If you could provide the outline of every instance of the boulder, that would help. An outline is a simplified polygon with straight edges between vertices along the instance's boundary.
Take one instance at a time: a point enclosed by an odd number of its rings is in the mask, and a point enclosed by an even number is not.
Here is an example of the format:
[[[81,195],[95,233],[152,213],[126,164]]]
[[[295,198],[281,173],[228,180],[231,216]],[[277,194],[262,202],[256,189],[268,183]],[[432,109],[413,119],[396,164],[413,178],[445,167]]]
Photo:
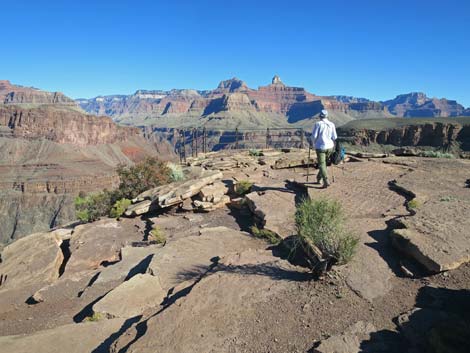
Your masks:
[[[227,194],[229,190],[227,186],[222,182],[217,182],[213,184],[203,187],[199,193],[202,200],[202,201],[216,203],[220,202],[223,196]]]
[[[99,301],[93,305],[93,312],[104,315],[108,318],[113,318],[117,317],[126,318],[130,318],[141,315],[147,309],[159,306],[166,296],[167,292],[162,289],[158,277],[148,274],[138,274],[123,283],[111,291]]]
[[[63,261],[64,257],[60,247],[62,240],[56,231],[46,233],[39,233],[24,237],[5,247],[1,253],[0,272],[0,291],[8,289],[13,289],[24,286],[33,285],[40,287],[53,282],[59,277],[59,269]]]
[[[255,216],[262,227],[275,233],[283,239],[294,234],[295,234],[295,202],[296,194],[290,190],[282,187],[262,191],[249,193],[245,197],[246,203],[251,211]]]
[[[313,352],[318,353],[357,353],[362,352],[361,342],[364,340],[369,339],[371,333],[376,331],[375,327],[371,324],[360,321],[349,327],[345,332],[332,336],[321,342],[319,346],[315,348]]]

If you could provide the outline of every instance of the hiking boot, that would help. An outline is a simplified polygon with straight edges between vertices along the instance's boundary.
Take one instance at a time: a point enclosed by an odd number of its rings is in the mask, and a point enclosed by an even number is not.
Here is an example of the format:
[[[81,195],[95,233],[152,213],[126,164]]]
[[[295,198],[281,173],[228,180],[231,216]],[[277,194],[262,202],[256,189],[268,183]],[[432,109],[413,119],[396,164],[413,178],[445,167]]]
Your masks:
[[[331,183],[330,183],[327,181],[323,183],[323,187],[321,188],[325,189],[329,187],[330,185],[331,187]]]

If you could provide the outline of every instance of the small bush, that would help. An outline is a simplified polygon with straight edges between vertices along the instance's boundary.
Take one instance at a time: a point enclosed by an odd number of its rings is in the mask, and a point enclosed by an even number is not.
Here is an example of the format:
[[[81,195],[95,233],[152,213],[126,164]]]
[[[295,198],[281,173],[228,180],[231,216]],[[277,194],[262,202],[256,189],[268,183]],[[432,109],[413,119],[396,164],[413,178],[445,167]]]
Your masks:
[[[320,200],[313,200],[306,199],[298,205],[295,218],[299,239],[305,239],[312,243],[322,252],[323,256],[335,258],[338,264],[344,264],[350,261],[353,257],[359,241],[358,238],[345,228],[345,217],[341,205],[338,201]]]
[[[173,163],[168,163],[167,166],[169,169],[170,178],[172,182],[180,181],[184,180],[184,174],[182,169],[181,166]]]
[[[117,172],[120,178],[120,184],[118,190],[120,194],[120,198],[124,198],[133,199],[142,192],[167,183],[170,181],[170,169],[165,164],[165,163],[155,158],[147,158],[142,162],[138,163],[133,166],[120,166],[117,168]]]
[[[269,230],[265,229],[260,229],[256,226],[252,226],[251,229],[251,233],[257,238],[265,239],[266,240],[271,244],[272,244],[276,245],[280,243],[281,239],[273,232]]]
[[[90,194],[85,197],[81,197],[79,196],[75,198],[75,203],[76,215],[79,220],[83,222],[91,222],[96,220],[100,217],[108,215],[112,204],[112,193],[105,190],[104,192]]]
[[[415,198],[411,200],[407,203],[409,209],[415,210],[419,208],[421,205],[419,201]]]
[[[86,317],[85,320],[87,322],[95,322],[101,320],[103,317],[101,313],[93,313],[93,315],[91,316]]]
[[[130,206],[132,202],[129,199],[123,198],[114,203],[114,204],[110,211],[109,216],[113,218],[118,218],[124,213],[128,206]]]
[[[253,185],[254,184],[247,180],[240,180],[235,186],[235,192],[240,196],[244,195],[250,192],[251,192],[252,187]]]
[[[456,157],[453,154],[449,153],[445,153],[437,151],[424,151],[422,154],[423,157],[436,158],[443,158],[452,159]]]
[[[150,235],[154,241],[158,244],[164,244],[166,241],[166,237],[162,230],[158,227],[154,227],[150,232]]]
[[[249,151],[249,155],[255,157],[263,156],[263,154],[260,150],[254,149],[250,149]]]
[[[456,200],[455,197],[451,196],[445,196],[441,198],[440,201],[443,202],[451,202]]]

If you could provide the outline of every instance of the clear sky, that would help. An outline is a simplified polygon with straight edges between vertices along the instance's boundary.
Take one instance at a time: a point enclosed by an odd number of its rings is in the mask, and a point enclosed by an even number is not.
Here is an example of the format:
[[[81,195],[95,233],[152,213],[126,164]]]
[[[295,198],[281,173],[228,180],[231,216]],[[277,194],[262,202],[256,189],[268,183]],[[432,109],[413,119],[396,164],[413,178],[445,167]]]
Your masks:
[[[380,100],[392,98],[398,94],[421,90],[432,96],[454,99],[470,107],[470,0],[397,0],[319,1],[311,0],[257,1],[253,0],[151,1],[144,0],[118,1],[0,0],[1,25],[0,78],[16,83],[64,93],[74,98],[118,93],[129,94],[138,89],[163,89],[180,88],[213,89],[221,80],[237,76],[253,88],[269,83],[274,74],[279,74],[286,84],[304,87],[319,95],[344,94]]]

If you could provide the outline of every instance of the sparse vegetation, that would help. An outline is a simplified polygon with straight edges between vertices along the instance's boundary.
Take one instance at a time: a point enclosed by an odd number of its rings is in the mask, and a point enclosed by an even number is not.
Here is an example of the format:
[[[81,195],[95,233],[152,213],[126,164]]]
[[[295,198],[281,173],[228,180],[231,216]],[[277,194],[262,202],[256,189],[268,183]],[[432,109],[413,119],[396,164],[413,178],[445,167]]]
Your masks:
[[[354,256],[359,240],[353,233],[346,229],[344,213],[341,204],[337,201],[332,201],[324,199],[318,200],[311,200],[307,199],[300,203],[297,208],[296,217],[295,215],[297,229],[300,240],[305,239],[312,243],[322,252],[323,256],[335,258],[338,264],[344,264],[350,261]]]
[[[167,183],[170,181],[170,170],[165,163],[155,158],[147,158],[142,162],[138,163],[133,166],[120,166],[117,168],[117,172],[120,178],[120,184],[118,190],[120,194],[120,198],[124,198],[133,199],[142,192]]]
[[[120,178],[120,186],[115,190],[110,191],[106,190],[102,192],[85,195],[82,192],[75,200],[76,217],[83,222],[91,222],[96,220],[103,216],[120,217],[131,202],[129,201],[144,191],[162,185],[170,181],[170,169],[162,162],[155,158],[149,158],[132,166],[118,166],[117,171]]]
[[[250,192],[252,192],[251,191],[253,184],[253,183],[247,180],[240,180],[235,186],[235,192],[240,196],[242,196]]]
[[[281,239],[273,232],[267,229],[260,229],[256,226],[252,226],[251,229],[251,233],[257,238],[265,239],[267,241],[271,244],[272,244],[276,245],[280,243]]]
[[[168,163],[167,166],[169,168],[170,176],[170,180],[173,182],[179,181],[183,181],[184,179],[184,174],[182,169],[181,166],[173,163]]]
[[[164,244],[166,241],[166,237],[162,230],[157,226],[150,231],[150,235],[153,241],[154,241],[158,244]]]
[[[411,200],[407,203],[408,208],[414,210],[418,209],[421,205],[421,203],[415,198]]]
[[[440,201],[443,202],[448,202],[455,201],[455,197],[451,196],[445,196],[441,198]]]
[[[131,200],[124,198],[121,199],[115,202],[110,211],[109,216],[113,218],[118,218],[124,213],[127,208],[127,207],[131,205]]]
[[[95,312],[90,316],[85,318],[84,320],[87,322],[95,322],[100,320],[103,319],[103,315],[101,313],[97,313]]]
[[[112,195],[109,191],[105,190],[104,192],[98,193],[93,193],[88,195],[84,197],[79,196],[75,198],[75,204],[76,214],[78,219],[83,222],[91,222],[96,220],[103,216],[108,215],[110,210],[111,200]]]
[[[435,158],[443,158],[452,159],[456,157],[453,154],[449,153],[445,153],[437,151],[425,151],[420,154],[424,157]]]
[[[250,149],[249,151],[249,155],[253,157],[256,157],[263,156],[263,154],[260,150],[254,149]]]

